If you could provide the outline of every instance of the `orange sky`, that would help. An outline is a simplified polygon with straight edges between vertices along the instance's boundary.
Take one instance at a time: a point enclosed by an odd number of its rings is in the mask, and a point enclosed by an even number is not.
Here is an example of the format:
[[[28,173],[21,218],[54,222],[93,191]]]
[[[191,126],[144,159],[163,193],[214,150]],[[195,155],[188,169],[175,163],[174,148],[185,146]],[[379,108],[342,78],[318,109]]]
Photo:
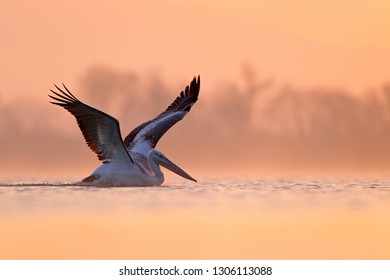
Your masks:
[[[289,172],[348,172],[359,175],[368,172],[390,174],[390,86],[383,88],[390,80],[390,0],[298,0],[292,1],[238,0],[150,0],[146,1],[118,0],[48,0],[30,1],[1,1],[0,11],[0,182],[14,181],[47,180],[74,181],[88,176],[100,163],[87,146],[73,117],[66,111],[48,103],[49,88],[62,82],[81,100],[118,118],[124,136],[137,125],[154,117],[162,111],[195,75],[201,74],[202,83],[199,100],[185,119],[176,125],[162,138],[157,147],[201,183],[203,176],[234,176],[242,174],[261,177],[270,174],[282,177]],[[15,220],[1,217],[0,257],[31,258],[134,258],[141,247],[145,258],[224,258],[232,256],[236,258],[333,258],[389,258],[389,228],[385,209],[364,213],[315,212],[299,213],[295,216],[271,215],[266,210],[264,216],[241,212],[215,215],[184,212],[177,216],[161,215],[140,216],[134,212],[87,219],[79,212],[75,215],[48,216],[45,207],[45,216]],[[159,231],[159,239],[145,234],[145,227],[150,234]],[[190,220],[189,227],[174,227]],[[164,170],[167,178],[178,176]],[[45,241],[49,245],[44,248],[40,245]],[[132,223],[140,225],[135,231]]]
[[[251,63],[261,74],[303,87],[318,86],[347,88],[357,92],[381,85],[389,79],[390,57],[390,18],[388,14],[390,3],[386,1],[293,1],[262,1],[206,1],[53,1],[43,0],[38,2],[6,1],[0,11],[0,33],[2,37],[0,48],[0,93],[2,99],[8,99],[10,95],[31,94],[44,98],[51,83],[62,81],[75,84],[91,66],[102,65],[121,70],[132,70],[142,72],[159,71],[168,82],[188,79],[195,74],[202,74],[205,85],[216,85],[220,80],[234,79],[242,63]]]
[[[386,1],[293,1],[244,1],[159,1],[53,1],[43,0],[39,2],[8,1],[0,8],[0,33],[2,37],[0,47],[0,129],[7,132],[0,135],[3,173],[8,173],[7,168],[20,168],[21,164],[43,170],[47,164],[61,158],[60,162],[69,166],[76,154],[90,172],[98,165],[96,158],[85,144],[74,119],[66,112],[48,104],[48,89],[63,82],[83,101],[118,118],[124,135],[138,124],[154,117],[164,109],[194,75],[200,74],[202,78],[201,97],[193,112],[162,139],[158,147],[184,166],[204,168],[204,159],[212,155],[206,162],[216,167],[234,157],[236,164],[246,170],[257,170],[270,166],[292,166],[321,164],[326,168],[337,163],[348,168],[353,164],[359,164],[365,168],[390,167],[388,141],[390,137],[390,88],[382,89],[390,80],[390,18],[387,14],[390,4]],[[374,88],[375,94],[360,95],[351,99],[346,93],[365,93]],[[273,85],[264,91],[256,89],[260,83]],[[155,97],[160,93],[159,101],[152,104],[147,101]],[[15,158],[14,151],[21,154]]]

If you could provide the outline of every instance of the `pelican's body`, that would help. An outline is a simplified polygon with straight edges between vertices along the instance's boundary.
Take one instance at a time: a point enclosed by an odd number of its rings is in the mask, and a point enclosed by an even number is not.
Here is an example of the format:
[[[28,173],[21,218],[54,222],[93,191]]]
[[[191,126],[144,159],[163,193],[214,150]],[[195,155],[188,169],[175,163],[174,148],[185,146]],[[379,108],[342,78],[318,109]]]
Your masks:
[[[160,165],[189,180],[197,181],[175,164],[159,151],[155,149],[157,142],[167,130],[184,117],[190,110],[197,100],[200,87],[200,77],[197,81],[195,77],[189,86],[187,86],[167,109],[154,119],[140,125],[136,128],[123,140],[122,139],[119,127],[119,122],[109,115],[85,104],[80,101],[64,86],[66,92],[56,86],[60,93],[52,91],[56,96],[49,96],[56,101],[52,103],[64,108],[74,115],[88,145],[97,155],[103,164],[96,169],[91,175],[81,181],[85,184],[103,186],[149,186],[162,184],[164,180],[164,175],[160,169]]]
[[[137,164],[134,165],[130,162],[111,162],[100,165],[91,175],[81,181],[84,183],[92,183],[93,185],[112,186],[124,186],[131,185],[135,186],[154,185],[159,185],[163,183],[164,179],[164,174],[162,173],[160,168],[156,168],[157,173],[149,174],[143,171],[141,167]]]

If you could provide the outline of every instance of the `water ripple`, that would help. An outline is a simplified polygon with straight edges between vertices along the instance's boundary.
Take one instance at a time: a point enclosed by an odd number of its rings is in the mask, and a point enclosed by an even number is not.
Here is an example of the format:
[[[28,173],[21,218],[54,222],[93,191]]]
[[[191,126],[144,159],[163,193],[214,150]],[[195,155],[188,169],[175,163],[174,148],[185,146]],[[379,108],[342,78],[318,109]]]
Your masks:
[[[146,211],[182,211],[186,210],[199,211],[250,211],[254,213],[260,213],[272,211],[297,211],[311,209],[342,209],[359,210],[378,207],[390,207],[390,180],[344,178],[328,179],[276,179],[271,180],[237,179],[206,179],[194,183],[182,180],[172,180],[159,187],[124,187],[108,188],[90,187],[68,182],[11,182],[0,183],[0,214],[5,215],[14,215],[18,213],[50,213],[62,211],[87,211],[108,213],[118,211],[127,211],[139,213]]]

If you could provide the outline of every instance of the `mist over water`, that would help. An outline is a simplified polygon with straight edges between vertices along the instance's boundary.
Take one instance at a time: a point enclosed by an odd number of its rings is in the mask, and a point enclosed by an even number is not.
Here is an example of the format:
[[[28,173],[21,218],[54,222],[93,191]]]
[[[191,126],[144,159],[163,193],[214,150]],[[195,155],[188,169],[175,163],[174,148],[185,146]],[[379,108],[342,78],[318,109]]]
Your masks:
[[[225,173],[247,171],[251,173],[261,170],[341,170],[390,171],[390,86],[385,85],[362,95],[358,95],[338,89],[317,88],[303,89],[296,86],[283,84],[272,78],[264,77],[249,65],[244,65],[234,81],[222,81],[217,88],[209,88],[207,77],[201,76],[201,90],[199,100],[185,119],[176,125],[161,139],[157,148],[182,165],[201,173],[210,171]],[[73,117],[67,112],[50,104],[31,97],[5,104],[0,102],[1,119],[0,150],[3,159],[0,164],[1,173],[8,174],[40,170],[59,173],[90,172],[99,164],[94,154],[88,149]],[[153,118],[164,110],[190,81],[190,77],[171,85],[166,84],[158,72],[143,75],[135,72],[123,72],[104,67],[93,67],[81,77],[80,83],[75,85],[65,84],[80,100],[117,118],[120,122],[123,137],[138,125]]]

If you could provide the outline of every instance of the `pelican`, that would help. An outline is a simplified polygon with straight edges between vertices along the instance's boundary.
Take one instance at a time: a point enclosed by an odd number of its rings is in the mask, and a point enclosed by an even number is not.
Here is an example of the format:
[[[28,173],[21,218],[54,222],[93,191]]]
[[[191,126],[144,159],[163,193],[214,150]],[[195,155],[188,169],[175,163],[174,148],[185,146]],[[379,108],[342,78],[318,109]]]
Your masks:
[[[53,95],[49,95],[52,104],[60,106],[70,112],[75,118],[89,148],[98,155],[98,159],[103,162],[92,174],[81,181],[83,184],[99,186],[150,186],[161,185],[164,180],[164,175],[159,167],[162,166],[187,179],[196,182],[196,180],[171,161],[161,152],[155,149],[157,143],[167,130],[179,121],[183,119],[197,101],[200,88],[200,76],[194,77],[191,82],[165,110],[155,118],[140,125],[133,130],[122,140],[119,124],[118,120],[113,117],[82,102],[73,95],[63,83],[63,89],[54,84],[58,92],[50,89]]]

